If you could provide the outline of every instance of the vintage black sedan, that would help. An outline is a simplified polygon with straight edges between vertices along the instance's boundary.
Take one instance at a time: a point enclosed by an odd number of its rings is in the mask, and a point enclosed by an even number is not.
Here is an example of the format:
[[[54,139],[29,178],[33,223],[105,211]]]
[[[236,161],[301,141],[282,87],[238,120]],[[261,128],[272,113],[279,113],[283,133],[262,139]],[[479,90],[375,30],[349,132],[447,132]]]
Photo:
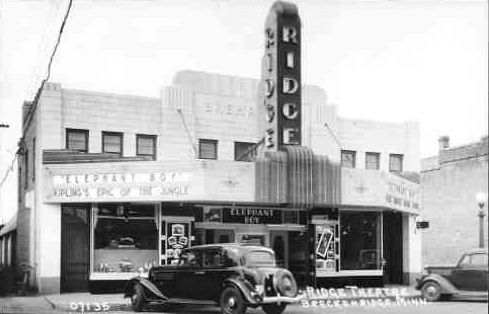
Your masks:
[[[140,311],[149,304],[212,304],[220,306],[222,313],[229,314],[244,314],[248,307],[253,308],[260,307],[268,314],[279,314],[283,312],[287,304],[300,301],[297,284],[293,276],[288,270],[277,267],[273,250],[262,245],[234,244],[215,244],[196,246],[182,251],[177,265],[152,267],[149,272],[148,278],[136,277],[130,280],[125,289],[125,297],[130,297],[133,310]]]
[[[488,283],[489,279],[488,270],[488,252],[484,249],[474,249],[463,254],[456,266],[426,266],[426,272],[418,281],[416,288],[420,290],[427,301],[436,301],[440,299],[448,299],[452,297],[468,297],[470,298],[479,297],[487,299],[488,293]]]

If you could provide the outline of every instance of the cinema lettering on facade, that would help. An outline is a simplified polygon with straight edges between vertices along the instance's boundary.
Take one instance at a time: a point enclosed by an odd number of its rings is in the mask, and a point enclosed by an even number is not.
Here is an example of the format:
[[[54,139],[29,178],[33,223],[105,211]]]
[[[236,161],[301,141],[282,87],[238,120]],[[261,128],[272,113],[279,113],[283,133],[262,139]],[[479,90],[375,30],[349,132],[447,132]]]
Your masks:
[[[62,88],[60,84],[47,82],[40,96],[36,111],[31,109],[32,104],[25,102],[23,116],[25,133],[21,142],[17,254],[19,262],[33,265],[30,284],[42,293],[111,290],[121,287],[127,279],[139,274],[144,276],[152,265],[168,265],[176,262],[183,249],[200,244],[232,242],[252,242],[273,248],[279,265],[290,269],[301,284],[380,285],[384,282],[409,283],[420,272],[419,233],[415,227],[419,209],[419,185],[402,174],[416,171],[419,158],[419,125],[411,123],[385,123],[346,119],[338,116],[321,88],[301,84],[301,23],[296,5],[277,1],[272,7],[265,23],[264,34],[265,44],[261,80],[190,71],[177,72],[171,85],[163,88],[159,98],[111,94]],[[362,157],[377,152],[377,169],[370,168],[371,161]],[[401,156],[402,168],[394,172],[389,163],[400,165],[392,156]],[[370,130],[381,130],[380,134],[396,134],[379,140]],[[357,163],[348,164],[345,155],[356,153]],[[80,109],[85,112],[87,119],[80,119]]]

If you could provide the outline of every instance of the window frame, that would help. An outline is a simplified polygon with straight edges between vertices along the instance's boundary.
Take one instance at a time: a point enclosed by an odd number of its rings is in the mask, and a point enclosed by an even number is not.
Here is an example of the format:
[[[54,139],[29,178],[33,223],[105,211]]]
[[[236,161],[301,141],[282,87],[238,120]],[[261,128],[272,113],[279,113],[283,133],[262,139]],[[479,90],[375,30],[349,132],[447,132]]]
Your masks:
[[[152,157],[153,160],[156,160],[157,156],[157,135],[143,134],[136,134],[136,156],[148,156]],[[139,140],[143,138],[144,139],[149,139],[153,140],[153,154],[143,154],[139,152]]]
[[[210,139],[199,139],[199,152],[198,150],[199,155],[199,159],[203,159],[216,160],[218,159],[218,140]],[[214,151],[215,157],[213,158],[203,157],[202,154],[202,143],[214,144]]]
[[[380,170],[380,155],[382,155],[378,152],[366,152],[365,155],[365,169],[374,170]],[[377,157],[376,166],[375,168],[370,168],[366,165],[370,164],[368,162],[368,157],[370,156],[375,156]]]
[[[123,150],[124,142],[124,136],[123,132],[103,131],[102,132],[101,138],[102,140],[102,153],[108,154],[116,156],[123,157],[123,156],[124,148]],[[107,136],[119,136],[120,138],[120,153],[108,152],[105,151],[105,147],[104,136]]]
[[[76,150],[80,152],[88,153],[89,141],[89,130],[85,129],[78,129],[70,128],[66,128],[65,133],[66,138],[65,139],[65,148],[71,150]],[[85,137],[85,149],[81,150],[79,149],[69,148],[69,133],[83,133]]]
[[[350,168],[354,169],[355,167],[356,169],[356,154],[357,152],[353,150],[341,150],[340,161],[342,167]],[[353,156],[353,165],[351,167],[349,166],[345,166],[345,164],[343,162],[343,154],[352,154]]]
[[[403,167],[404,155],[402,154],[389,154],[389,171],[392,172],[401,172],[403,171]],[[393,157],[400,157],[400,170],[394,170],[392,169],[392,165],[391,161]]]
[[[249,145],[249,147],[247,147],[245,151],[246,151],[251,148],[257,143],[252,142],[234,141],[234,160],[237,161],[242,161],[249,162],[252,160],[238,159],[239,156],[237,154],[237,144],[240,144]]]

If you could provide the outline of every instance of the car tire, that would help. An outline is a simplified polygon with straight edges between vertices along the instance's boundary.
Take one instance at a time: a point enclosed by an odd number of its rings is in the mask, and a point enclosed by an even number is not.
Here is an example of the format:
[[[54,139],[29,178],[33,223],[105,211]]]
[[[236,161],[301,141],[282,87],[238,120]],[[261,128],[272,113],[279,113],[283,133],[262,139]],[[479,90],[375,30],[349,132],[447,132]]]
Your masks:
[[[280,314],[285,310],[286,306],[286,304],[282,303],[280,304],[266,304],[262,305],[262,310],[267,314]]]
[[[131,305],[133,310],[137,312],[138,312],[142,311],[144,307],[146,302],[145,300],[143,288],[139,283],[138,283],[134,285],[133,289],[133,293],[131,296]]]
[[[222,314],[244,314],[246,311],[246,306],[243,297],[241,293],[237,288],[233,287],[228,287],[222,291],[220,299],[220,306]]]
[[[438,301],[441,297],[441,288],[439,284],[433,281],[429,281],[425,283],[424,283],[421,289],[422,294],[425,299],[430,302]]]

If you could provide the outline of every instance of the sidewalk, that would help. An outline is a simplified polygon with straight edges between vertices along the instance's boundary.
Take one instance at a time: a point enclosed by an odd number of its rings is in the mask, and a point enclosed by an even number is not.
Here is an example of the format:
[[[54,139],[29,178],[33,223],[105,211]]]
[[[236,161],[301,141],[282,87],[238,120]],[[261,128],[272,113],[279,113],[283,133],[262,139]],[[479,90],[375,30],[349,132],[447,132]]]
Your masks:
[[[35,296],[16,296],[0,297],[0,313],[4,314],[9,313],[34,313],[38,314],[49,313],[54,313],[54,307],[42,296],[37,295]]]
[[[118,311],[131,310],[130,302],[129,298],[124,299],[122,294],[92,294],[88,293],[71,293],[44,295],[21,297],[9,297],[0,299],[0,313],[33,313],[74,312],[82,312],[82,305],[84,312],[109,311]],[[352,293],[352,289],[345,289],[341,296],[335,288],[337,297],[333,294],[329,294],[327,298],[338,300],[377,299],[379,291],[374,288],[363,288],[363,292],[359,289]],[[402,291],[401,297],[408,299],[417,298],[421,298],[421,292],[409,286],[391,285],[386,285],[383,289],[397,289],[398,293]],[[316,295],[310,295],[308,299],[316,299],[315,296],[319,299],[324,298],[320,290],[315,290]],[[384,298],[387,290],[384,290]],[[390,295],[386,297],[392,298]]]

